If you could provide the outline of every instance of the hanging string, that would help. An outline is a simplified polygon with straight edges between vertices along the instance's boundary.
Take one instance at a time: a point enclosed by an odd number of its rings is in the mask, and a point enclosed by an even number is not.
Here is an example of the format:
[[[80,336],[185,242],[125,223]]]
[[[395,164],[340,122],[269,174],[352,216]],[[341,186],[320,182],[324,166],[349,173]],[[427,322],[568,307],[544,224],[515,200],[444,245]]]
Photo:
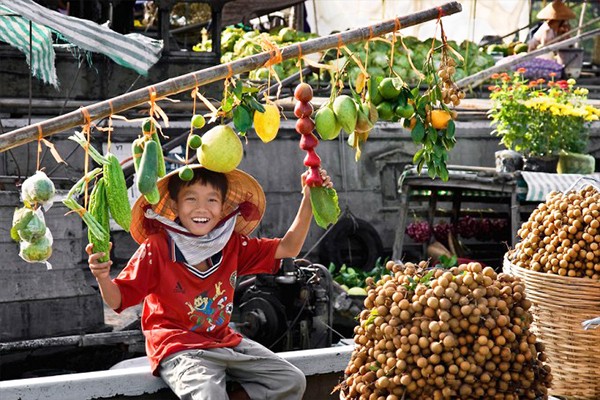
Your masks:
[[[278,88],[275,97],[277,100],[280,96],[282,86],[281,80],[277,73],[274,69],[273,66],[282,62],[283,58],[281,51],[277,45],[266,35],[261,35],[260,44],[263,50],[271,53],[271,57],[262,65],[269,69],[269,74],[267,80],[267,86],[270,87],[271,85],[271,76],[274,77],[278,84]],[[268,97],[269,89],[265,93],[265,102],[270,102],[270,99]]]
[[[87,176],[89,169],[89,149],[91,137],[91,120],[89,112],[85,107],[81,107],[80,110],[84,118],[83,132],[86,138],[86,143],[84,149],[85,153],[84,164],[84,175],[85,179],[84,188],[84,208],[88,209],[87,208],[88,200],[88,188],[89,180]]]
[[[303,62],[302,48],[300,45],[300,43],[297,44],[298,52],[298,60],[296,64],[299,70],[300,76],[299,75],[300,81],[300,83],[303,83],[303,75],[302,60]]]
[[[397,76],[398,74],[393,70],[394,60],[395,50],[395,46],[397,39],[396,34],[401,28],[401,24],[398,18],[395,18],[394,22],[395,24],[395,29],[392,33],[391,47],[390,64],[390,71],[394,72]]]
[[[41,166],[40,164],[41,162],[41,158],[42,146],[41,146],[43,138],[43,133],[42,128],[40,124],[38,124],[37,127],[38,132],[37,149],[37,158],[36,171],[39,171]]]
[[[196,101],[198,94],[198,86],[197,86],[192,90],[191,95],[193,99],[192,116],[192,118],[196,115]],[[189,146],[186,145],[185,148],[186,148],[185,157],[185,162],[186,166],[188,164],[189,156]],[[193,129],[194,129],[192,120],[191,118],[190,123],[190,131],[188,136],[188,140],[193,134]]]

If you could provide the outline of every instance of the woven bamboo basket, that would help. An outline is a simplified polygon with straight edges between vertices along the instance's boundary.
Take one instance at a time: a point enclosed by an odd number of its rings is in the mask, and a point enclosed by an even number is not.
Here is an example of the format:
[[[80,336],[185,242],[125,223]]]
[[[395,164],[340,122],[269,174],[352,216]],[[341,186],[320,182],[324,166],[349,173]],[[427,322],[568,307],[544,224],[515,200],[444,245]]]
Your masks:
[[[526,297],[532,302],[531,312],[533,316],[532,330],[545,346],[545,353],[552,371],[553,380],[550,395],[562,396],[575,400],[583,400],[600,399],[600,329],[583,330],[582,325],[583,321],[600,316],[600,282],[584,278],[576,278],[538,272],[516,266],[505,257],[504,264],[504,271],[524,280]]]

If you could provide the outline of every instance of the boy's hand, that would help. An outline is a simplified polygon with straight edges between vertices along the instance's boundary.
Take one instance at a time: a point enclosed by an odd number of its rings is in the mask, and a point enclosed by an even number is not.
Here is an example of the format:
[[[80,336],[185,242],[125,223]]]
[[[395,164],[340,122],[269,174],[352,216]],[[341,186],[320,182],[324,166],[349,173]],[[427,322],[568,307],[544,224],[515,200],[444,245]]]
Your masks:
[[[319,171],[323,182],[322,186],[328,188],[333,188],[333,184],[330,177],[327,173],[327,171],[319,167]],[[306,170],[301,176],[302,192],[305,193],[309,193],[310,189],[306,184],[306,179],[310,171],[311,170]]]
[[[104,256],[104,253],[92,253],[93,249],[93,244],[88,243],[85,250],[88,255],[88,264],[91,271],[94,276],[98,279],[103,279],[110,278],[110,268],[112,264],[111,260],[104,262],[99,263],[98,259]],[[110,244],[110,248],[112,248],[112,241]]]

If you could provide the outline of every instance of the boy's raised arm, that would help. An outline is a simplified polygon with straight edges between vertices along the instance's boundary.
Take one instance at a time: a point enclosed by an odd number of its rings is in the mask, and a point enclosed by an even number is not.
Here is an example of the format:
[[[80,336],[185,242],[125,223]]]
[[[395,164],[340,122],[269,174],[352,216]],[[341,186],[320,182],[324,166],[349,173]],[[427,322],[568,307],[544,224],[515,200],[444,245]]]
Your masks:
[[[310,188],[305,183],[305,179],[307,175],[308,171],[302,175],[302,192],[303,196],[297,214],[290,227],[282,239],[276,251],[275,256],[276,259],[295,257],[299,254],[303,246],[307,236],[312,218],[312,210],[310,202]],[[331,180],[325,170],[320,170],[323,181],[323,186],[329,188],[333,187]]]

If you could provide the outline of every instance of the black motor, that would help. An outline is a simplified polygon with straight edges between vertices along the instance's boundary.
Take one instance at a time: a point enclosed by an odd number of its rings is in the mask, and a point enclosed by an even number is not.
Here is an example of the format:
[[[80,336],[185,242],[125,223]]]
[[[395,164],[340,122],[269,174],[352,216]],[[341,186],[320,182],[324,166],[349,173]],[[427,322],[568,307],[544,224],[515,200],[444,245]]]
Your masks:
[[[323,265],[311,263],[303,259],[285,259],[282,267],[276,275],[257,275],[240,283],[236,289],[236,301],[233,318],[238,330],[247,337],[260,343],[274,351],[282,351],[330,347],[332,342],[331,330],[333,315],[331,302],[332,296],[332,279],[330,273]]]

